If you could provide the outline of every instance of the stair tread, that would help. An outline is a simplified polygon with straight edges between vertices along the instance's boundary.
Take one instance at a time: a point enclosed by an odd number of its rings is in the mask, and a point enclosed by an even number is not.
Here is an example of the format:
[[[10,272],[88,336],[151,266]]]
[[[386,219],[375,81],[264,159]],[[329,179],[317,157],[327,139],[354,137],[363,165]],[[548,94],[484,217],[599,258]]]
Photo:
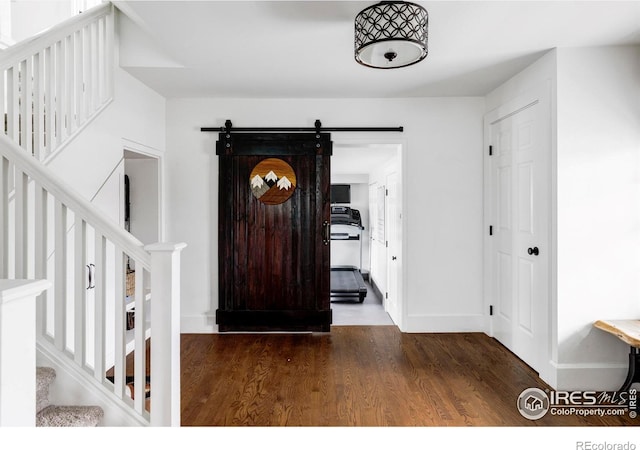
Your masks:
[[[62,406],[52,405],[47,407],[38,413],[36,419],[36,427],[86,427],[97,426],[104,416],[104,412],[102,408],[98,406]]]

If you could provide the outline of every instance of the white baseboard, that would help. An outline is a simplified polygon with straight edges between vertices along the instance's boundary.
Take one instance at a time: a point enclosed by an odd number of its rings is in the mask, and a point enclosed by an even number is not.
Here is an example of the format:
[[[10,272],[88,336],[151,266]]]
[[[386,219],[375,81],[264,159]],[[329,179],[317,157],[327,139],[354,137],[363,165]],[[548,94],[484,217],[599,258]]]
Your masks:
[[[486,332],[486,319],[484,315],[479,314],[477,315],[411,315],[407,316],[403,324],[402,332],[415,333],[444,332]]]
[[[623,364],[605,363],[552,363],[556,372],[556,384],[554,389],[564,391],[615,391],[620,388],[625,380],[629,366]]]
[[[215,314],[210,314],[204,315],[181,316],[181,334],[209,334],[218,332],[218,326],[215,320]]]
[[[408,316],[402,331],[410,333],[447,332],[485,332],[486,326],[485,324],[486,320],[484,315],[422,315],[418,316]],[[209,334],[218,332],[218,327],[215,321],[215,314],[202,315],[181,316],[181,334]]]

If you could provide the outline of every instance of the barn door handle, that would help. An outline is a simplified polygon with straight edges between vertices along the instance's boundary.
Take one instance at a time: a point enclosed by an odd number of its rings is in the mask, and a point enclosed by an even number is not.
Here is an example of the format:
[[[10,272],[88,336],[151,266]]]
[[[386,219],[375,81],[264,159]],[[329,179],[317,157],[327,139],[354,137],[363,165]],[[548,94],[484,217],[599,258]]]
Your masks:
[[[324,245],[328,245],[330,238],[330,224],[328,221],[324,221],[323,224],[323,241]]]
[[[529,255],[539,255],[539,251],[538,247],[534,247],[532,248],[528,248],[528,251],[527,251]]]

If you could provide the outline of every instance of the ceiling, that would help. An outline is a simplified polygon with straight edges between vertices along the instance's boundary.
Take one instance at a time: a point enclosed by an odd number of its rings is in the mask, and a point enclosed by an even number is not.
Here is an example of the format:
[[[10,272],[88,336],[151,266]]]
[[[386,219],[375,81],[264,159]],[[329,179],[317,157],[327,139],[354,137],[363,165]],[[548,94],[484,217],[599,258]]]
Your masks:
[[[400,156],[397,144],[383,144],[379,143],[375,144],[371,143],[367,144],[352,144],[338,143],[334,142],[331,160],[331,175],[356,175],[363,174],[367,175],[371,174],[393,161]]]
[[[640,45],[640,0],[623,2],[607,1],[418,1],[429,11],[429,54],[425,60],[413,66],[389,70],[367,68],[355,62],[353,54],[353,21],[358,12],[377,1],[136,1],[113,1],[126,16],[121,21],[121,63],[124,69],[166,97],[295,98],[373,98],[484,95],[555,47],[618,45]]]

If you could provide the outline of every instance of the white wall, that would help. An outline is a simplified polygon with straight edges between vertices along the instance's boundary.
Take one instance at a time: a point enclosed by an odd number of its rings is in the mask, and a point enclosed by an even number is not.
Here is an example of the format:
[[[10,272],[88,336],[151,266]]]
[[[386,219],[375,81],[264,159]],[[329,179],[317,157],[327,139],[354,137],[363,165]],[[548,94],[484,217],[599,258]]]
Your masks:
[[[552,97],[555,101],[555,89],[557,74],[557,49],[552,49],[524,70],[516,75],[488,94],[485,98],[487,112],[494,110],[503,104],[541,85],[546,82],[550,82],[552,86]],[[555,114],[552,119],[555,124]]]
[[[14,44],[12,36],[11,4],[10,0],[0,0],[0,50],[8,47]]]
[[[124,161],[122,158],[114,170],[104,182],[99,190],[92,199],[92,204],[98,208],[110,219],[119,225],[124,226],[124,198],[123,183],[125,171]]]
[[[640,317],[640,46],[569,49],[558,49],[558,152],[557,156],[558,198],[558,384],[566,388],[583,389],[596,387],[614,389],[620,387],[626,374],[628,347],[616,338],[592,327],[593,321],[600,319],[627,319]]]
[[[7,38],[10,44],[16,43],[48,29],[68,19],[74,15],[100,4],[103,0],[0,0],[0,43],[2,37]]]
[[[222,126],[227,118],[236,126],[312,126],[316,118],[332,126],[404,126],[404,133],[333,133],[334,142],[353,139],[394,142],[403,144],[404,223],[404,331],[479,331],[483,329],[482,286],[482,124],[484,98],[425,98],[419,99],[300,99],[284,100],[256,99],[168,99],[167,104],[167,236],[169,240],[186,242],[189,246],[182,252],[182,332],[214,332],[217,303],[217,256],[218,162],[215,153],[216,133],[202,133],[199,128]]]
[[[73,9],[73,4],[72,0],[11,0],[10,4],[11,22],[10,35],[16,43],[43,31],[71,17]]]
[[[165,151],[165,99],[121,69],[115,68],[114,97],[112,103],[97,117],[72,141],[48,163],[49,167],[65,180],[82,195],[90,199],[97,193],[102,184],[122,159],[126,140],[145,145],[159,151]]]

